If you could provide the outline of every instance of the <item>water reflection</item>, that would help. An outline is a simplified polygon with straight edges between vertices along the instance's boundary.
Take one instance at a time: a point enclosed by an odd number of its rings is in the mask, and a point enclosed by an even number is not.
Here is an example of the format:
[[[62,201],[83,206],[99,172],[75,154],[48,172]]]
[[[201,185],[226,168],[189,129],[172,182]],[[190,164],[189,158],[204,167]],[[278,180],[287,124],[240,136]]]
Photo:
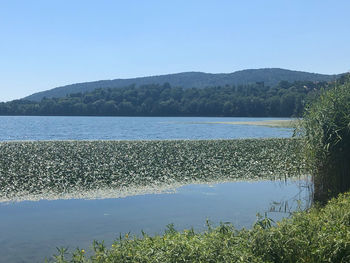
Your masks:
[[[302,211],[310,207],[312,203],[312,184],[308,177],[303,180],[300,180],[293,182],[298,185],[298,191],[295,195],[288,198],[289,199],[282,198],[284,199],[277,199],[271,203],[270,207],[267,212],[270,215],[274,213],[279,213],[292,215],[293,212],[298,211]],[[288,181],[283,181],[282,183],[288,183]]]

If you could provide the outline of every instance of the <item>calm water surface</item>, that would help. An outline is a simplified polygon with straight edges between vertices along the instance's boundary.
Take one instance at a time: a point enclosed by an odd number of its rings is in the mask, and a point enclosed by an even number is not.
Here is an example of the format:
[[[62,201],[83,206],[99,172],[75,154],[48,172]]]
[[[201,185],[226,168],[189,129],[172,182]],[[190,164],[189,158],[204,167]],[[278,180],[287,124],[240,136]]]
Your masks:
[[[239,182],[210,185],[189,185],[179,188],[175,193],[142,195],[116,199],[90,200],[64,200],[31,202],[29,201],[10,204],[0,204],[0,262],[43,262],[44,257],[49,257],[56,252],[55,247],[65,246],[74,249],[78,246],[87,249],[91,244],[92,240],[105,240],[108,245],[121,234],[129,233],[140,234],[141,230],[149,234],[163,233],[167,224],[174,223],[176,229],[181,230],[193,227],[198,231],[206,229],[205,223],[207,218],[215,225],[221,222],[232,222],[237,228],[246,227],[251,227],[255,220],[257,212],[263,213],[271,209],[273,202],[281,202],[275,209],[288,207],[292,211],[296,209],[298,199],[303,201],[307,200],[308,192],[299,187],[302,182],[293,182],[283,183],[275,181],[262,181],[258,182]],[[268,213],[269,217],[278,220],[289,215],[288,213]]]
[[[246,125],[214,124],[209,122],[227,122],[240,121],[269,120],[274,118],[219,118],[215,117],[211,118],[203,117],[53,117],[31,116],[0,116],[0,141],[23,140],[153,140],[176,139],[222,139],[245,138],[286,137],[292,136],[292,129],[286,129]]]
[[[274,201],[284,203],[279,207],[285,207],[286,200],[291,210],[295,209],[296,199],[307,199],[307,193],[303,192],[297,183],[283,184],[279,182],[262,181],[253,183],[243,182],[228,183],[213,185],[190,185],[182,187],[172,194],[155,194],[131,196],[124,198],[96,200],[59,200],[51,201],[45,200],[34,202],[27,201],[7,204],[0,203],[0,262],[43,262],[44,257],[49,257],[56,252],[55,247],[68,246],[73,250],[77,247],[88,248],[93,240],[105,240],[108,245],[122,233],[140,234],[141,230],[149,234],[162,233],[168,223],[174,223],[178,230],[193,227],[199,231],[204,229],[207,217],[216,225],[220,222],[231,222],[238,228],[251,226],[256,218],[256,213],[268,211]],[[150,117],[14,117],[0,116],[0,141],[25,140],[152,140],[175,139],[223,139],[246,138],[286,137],[292,136],[292,129],[286,129],[244,125],[214,124],[209,122],[222,122],[268,120],[273,118],[242,118]],[[280,219],[289,213],[272,213],[268,215],[275,219]]]

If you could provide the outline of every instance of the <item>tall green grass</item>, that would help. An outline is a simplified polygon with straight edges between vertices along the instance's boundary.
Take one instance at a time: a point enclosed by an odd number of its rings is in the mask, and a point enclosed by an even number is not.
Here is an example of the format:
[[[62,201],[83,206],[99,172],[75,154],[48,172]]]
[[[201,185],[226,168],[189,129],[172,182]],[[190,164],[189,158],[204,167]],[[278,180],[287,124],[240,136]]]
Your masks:
[[[339,193],[350,190],[350,76],[343,76],[343,84],[337,85],[333,88],[324,92],[307,108],[299,131],[304,139],[304,151],[306,158],[306,163],[313,176],[314,188],[314,200],[324,202],[330,198],[335,196]]]

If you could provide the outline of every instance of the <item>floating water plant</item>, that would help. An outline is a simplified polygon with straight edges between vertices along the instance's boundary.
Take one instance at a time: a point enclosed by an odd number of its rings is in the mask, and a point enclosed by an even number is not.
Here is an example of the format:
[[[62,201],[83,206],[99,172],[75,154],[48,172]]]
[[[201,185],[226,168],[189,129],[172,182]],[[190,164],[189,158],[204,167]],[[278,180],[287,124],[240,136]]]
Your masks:
[[[302,141],[294,139],[246,139],[244,140],[198,140],[194,141],[182,140],[156,141],[47,141],[25,142],[6,142],[0,143],[0,201],[48,198],[53,199],[71,197],[78,193],[105,191],[111,190],[120,191],[127,189],[142,187],[161,187],[165,185],[239,180],[280,179],[299,175],[303,173],[303,163],[296,153]]]

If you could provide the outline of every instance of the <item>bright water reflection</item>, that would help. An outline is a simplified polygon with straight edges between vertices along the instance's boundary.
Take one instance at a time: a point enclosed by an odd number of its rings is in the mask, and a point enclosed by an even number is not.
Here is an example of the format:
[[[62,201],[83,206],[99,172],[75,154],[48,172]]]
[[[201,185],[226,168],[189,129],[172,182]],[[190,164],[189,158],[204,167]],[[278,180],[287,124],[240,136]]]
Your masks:
[[[0,204],[0,253],[2,262],[43,262],[43,258],[56,252],[54,247],[69,246],[72,250],[77,247],[88,248],[93,240],[105,240],[108,245],[122,233],[140,234],[142,229],[149,234],[162,233],[168,223],[174,223],[176,229],[181,230],[193,227],[198,231],[206,229],[205,224],[207,218],[216,225],[220,222],[232,222],[237,228],[250,227],[255,222],[257,212],[263,213],[269,210],[273,202],[287,201],[291,210],[296,210],[297,198],[305,203],[308,198],[308,192],[303,190],[301,181],[284,183],[276,181],[259,181],[257,182],[234,182],[211,185],[188,185],[180,188],[173,194],[153,194],[125,197],[127,198],[95,200],[64,200],[32,202],[28,201],[8,204]],[[282,213],[268,213],[269,217],[277,220],[289,215]]]
[[[291,137],[292,133],[292,129],[286,129],[244,125],[215,124],[210,122],[223,122],[269,120],[274,118],[244,118],[192,117],[55,117],[33,116],[0,116],[0,141],[23,140],[153,140],[176,139],[223,139],[246,138],[287,137]]]

